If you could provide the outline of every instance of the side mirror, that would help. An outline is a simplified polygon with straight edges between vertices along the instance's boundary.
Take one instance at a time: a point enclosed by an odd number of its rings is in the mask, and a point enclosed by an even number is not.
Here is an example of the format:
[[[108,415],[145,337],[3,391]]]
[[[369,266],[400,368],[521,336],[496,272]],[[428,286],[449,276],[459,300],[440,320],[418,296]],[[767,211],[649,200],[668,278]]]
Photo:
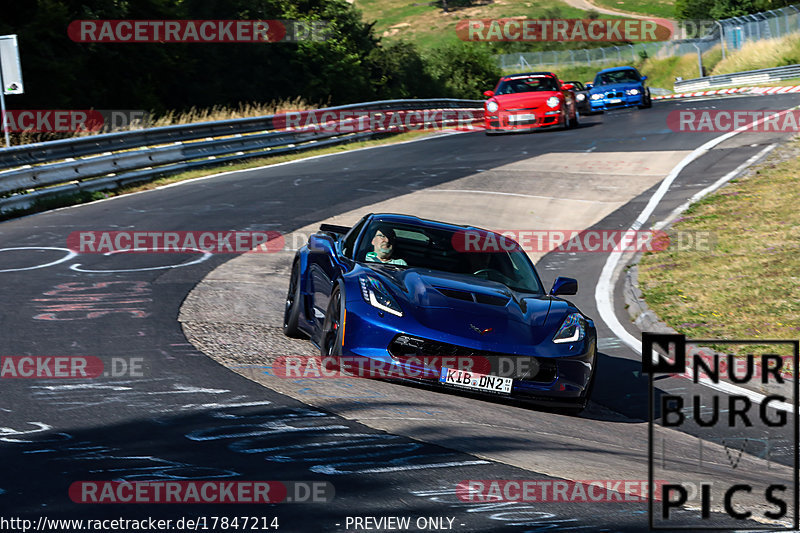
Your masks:
[[[490,90],[486,90],[488,91],[484,91],[483,95],[488,98],[489,98],[495,95],[494,91]]]
[[[335,255],[335,243],[333,238],[329,235],[316,233],[309,237],[308,246],[311,251],[327,253],[331,255]]]
[[[564,295],[573,295],[577,293],[578,287],[577,279],[564,277],[557,277],[554,282],[549,295],[555,296]]]
[[[570,84],[564,84],[566,85],[562,85],[562,89],[567,90],[572,90],[574,89],[574,85]]]
[[[592,89],[594,86],[594,84],[592,83],[586,83],[585,86],[586,89]]]
[[[647,79],[647,76],[645,75],[643,76],[641,76],[640,80],[643,81]]]

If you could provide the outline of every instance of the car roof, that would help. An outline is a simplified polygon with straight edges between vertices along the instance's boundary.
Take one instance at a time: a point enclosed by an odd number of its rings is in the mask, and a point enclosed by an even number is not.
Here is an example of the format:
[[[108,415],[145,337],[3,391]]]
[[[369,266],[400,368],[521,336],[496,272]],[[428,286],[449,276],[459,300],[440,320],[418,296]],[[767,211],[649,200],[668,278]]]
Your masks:
[[[557,78],[555,74],[551,72],[547,72],[541,71],[543,72],[535,72],[519,73],[502,76],[499,80],[505,80],[517,77],[532,76],[534,75],[539,76],[547,76]]]
[[[621,67],[615,67],[604,69],[598,72],[598,74],[602,73],[618,71],[627,70],[636,70],[636,68],[631,66],[623,66]]]

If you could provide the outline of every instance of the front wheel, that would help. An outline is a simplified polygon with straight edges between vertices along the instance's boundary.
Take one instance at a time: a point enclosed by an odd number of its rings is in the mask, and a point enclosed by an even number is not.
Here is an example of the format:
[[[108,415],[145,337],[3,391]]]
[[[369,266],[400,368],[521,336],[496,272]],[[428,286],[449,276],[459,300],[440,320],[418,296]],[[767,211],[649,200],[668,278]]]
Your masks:
[[[323,358],[330,357],[337,357],[341,355],[342,337],[342,328],[341,319],[342,301],[340,288],[336,287],[331,294],[328,307],[323,324],[320,342],[320,353]]]
[[[298,327],[300,308],[301,295],[300,290],[300,267],[299,262],[295,262],[292,269],[289,287],[286,298],[283,325],[284,335],[296,338],[302,336]]]
[[[578,128],[580,125],[580,112],[579,112],[576,107],[575,111],[575,115],[574,117],[570,122],[570,123],[569,127],[575,129],[573,128]]]
[[[588,384],[582,396],[576,400],[574,406],[567,407],[562,409],[565,415],[578,416],[587,408],[592,396],[597,374],[599,357],[599,356],[595,347],[595,358],[594,367]]]

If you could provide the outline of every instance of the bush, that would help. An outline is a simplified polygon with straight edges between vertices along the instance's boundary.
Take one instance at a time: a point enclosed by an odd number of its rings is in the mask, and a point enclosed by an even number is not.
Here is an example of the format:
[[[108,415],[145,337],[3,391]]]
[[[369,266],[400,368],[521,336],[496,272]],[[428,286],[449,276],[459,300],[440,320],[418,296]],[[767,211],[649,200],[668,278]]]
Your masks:
[[[428,59],[430,76],[437,82],[440,96],[469,99],[481,99],[483,91],[490,89],[496,85],[501,73],[488,47],[483,46],[470,42],[457,42],[435,49]]]

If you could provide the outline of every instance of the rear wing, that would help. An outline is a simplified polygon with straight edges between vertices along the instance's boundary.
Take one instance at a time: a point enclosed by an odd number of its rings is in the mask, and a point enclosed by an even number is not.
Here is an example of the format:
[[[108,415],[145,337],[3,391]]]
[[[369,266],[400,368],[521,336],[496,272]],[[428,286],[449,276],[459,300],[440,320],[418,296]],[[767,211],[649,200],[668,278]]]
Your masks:
[[[338,235],[344,235],[350,231],[351,227],[329,224],[321,224],[319,230],[320,232],[330,233]]]

